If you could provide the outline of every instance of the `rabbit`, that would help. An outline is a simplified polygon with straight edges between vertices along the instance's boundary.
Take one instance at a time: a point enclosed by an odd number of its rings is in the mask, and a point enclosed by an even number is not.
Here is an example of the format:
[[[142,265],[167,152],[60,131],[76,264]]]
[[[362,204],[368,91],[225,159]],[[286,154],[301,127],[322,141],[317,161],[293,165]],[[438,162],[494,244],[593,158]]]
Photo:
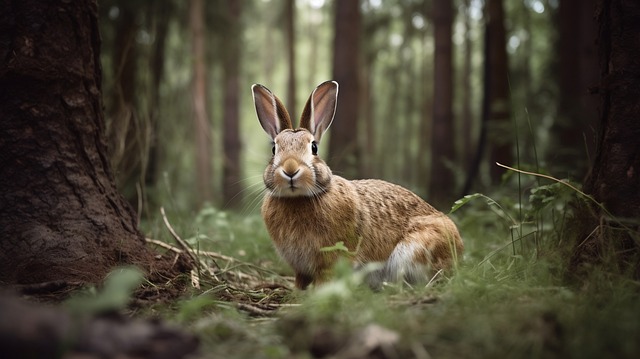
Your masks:
[[[451,268],[463,251],[463,243],[457,228],[452,220],[407,189],[385,181],[372,179],[360,180],[349,180],[333,174],[330,168],[319,156],[319,144],[322,136],[332,123],[337,107],[338,82],[326,81],[315,88],[304,107],[299,128],[294,129],[288,113],[280,100],[267,88],[258,84],[251,86],[257,116],[262,127],[273,141],[272,156],[263,174],[266,193],[260,210],[268,232],[278,253],[295,271],[295,286],[300,289],[327,281],[332,267],[341,255],[336,251],[320,250],[342,241],[349,250],[354,266],[363,267],[370,263],[382,263],[368,274],[366,280],[372,288],[378,288],[385,282],[406,281],[412,283],[428,280],[435,271]]]

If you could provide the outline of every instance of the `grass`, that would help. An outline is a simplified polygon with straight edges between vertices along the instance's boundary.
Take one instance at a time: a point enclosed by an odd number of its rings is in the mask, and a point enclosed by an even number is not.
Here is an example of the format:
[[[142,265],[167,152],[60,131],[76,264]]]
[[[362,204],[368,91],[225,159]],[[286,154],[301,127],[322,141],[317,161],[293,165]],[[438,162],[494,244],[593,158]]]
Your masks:
[[[496,194],[494,199],[484,195],[475,195],[462,200],[452,215],[459,226],[465,242],[464,259],[453,275],[443,276],[423,288],[392,284],[375,293],[359,283],[361,278],[344,263],[337,266],[334,280],[327,285],[302,292],[293,290],[291,272],[277,256],[258,215],[232,214],[206,207],[194,217],[183,218],[168,210],[166,217],[170,224],[200,258],[199,288],[193,288],[180,300],[144,314],[161,316],[196,333],[201,339],[200,358],[304,358],[329,356],[343,358],[377,357],[398,358],[525,357],[636,358],[640,353],[640,283],[603,267],[594,267],[579,281],[567,279],[566,254],[568,230],[566,223],[572,208],[566,204],[576,196],[565,186],[551,184],[531,188],[528,202],[512,201],[508,195]],[[144,224],[148,235],[178,247],[162,219]]]

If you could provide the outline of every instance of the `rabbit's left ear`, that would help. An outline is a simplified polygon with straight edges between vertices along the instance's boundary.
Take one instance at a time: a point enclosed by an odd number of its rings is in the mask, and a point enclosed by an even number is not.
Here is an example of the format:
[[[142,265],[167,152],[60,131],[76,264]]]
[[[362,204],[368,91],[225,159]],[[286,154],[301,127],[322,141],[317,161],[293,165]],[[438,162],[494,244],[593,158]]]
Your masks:
[[[252,87],[253,97],[257,115],[260,123],[266,133],[273,139],[284,129],[292,129],[293,127],[288,112],[279,99],[267,88],[259,84],[254,84]]]
[[[300,127],[307,129],[314,135],[315,140],[319,142],[322,135],[329,127],[333,120],[336,111],[338,90],[338,83],[334,81],[327,81],[317,86],[309,97],[302,114],[300,122]]]

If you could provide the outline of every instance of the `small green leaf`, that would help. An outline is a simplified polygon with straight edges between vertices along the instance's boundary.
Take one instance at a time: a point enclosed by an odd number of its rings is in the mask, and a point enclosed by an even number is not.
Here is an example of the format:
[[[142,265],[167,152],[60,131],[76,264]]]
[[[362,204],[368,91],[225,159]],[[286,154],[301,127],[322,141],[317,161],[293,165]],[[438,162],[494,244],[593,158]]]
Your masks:
[[[475,194],[466,195],[462,198],[455,201],[449,213],[449,214],[453,213],[470,201],[476,198],[482,197],[486,197],[483,194],[479,193],[473,193]]]
[[[84,293],[72,297],[66,301],[66,305],[75,313],[86,314],[101,313],[125,308],[129,302],[134,291],[144,281],[144,275],[142,271],[137,268],[132,266],[128,266],[115,269],[109,273],[102,288],[96,291],[94,288]]]

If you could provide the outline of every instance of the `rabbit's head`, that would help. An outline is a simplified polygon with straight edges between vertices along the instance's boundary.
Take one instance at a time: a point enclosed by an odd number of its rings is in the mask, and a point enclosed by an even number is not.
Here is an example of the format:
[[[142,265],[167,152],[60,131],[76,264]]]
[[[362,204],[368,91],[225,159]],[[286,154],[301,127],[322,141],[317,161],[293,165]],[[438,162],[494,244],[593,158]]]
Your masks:
[[[313,91],[308,100],[301,116],[299,128],[294,129],[289,115],[282,103],[273,93],[264,86],[256,84],[252,86],[253,97],[259,122],[264,130],[273,140],[273,155],[264,173],[263,179],[266,187],[272,196],[281,197],[307,197],[316,196],[326,191],[331,184],[331,171],[324,161],[318,156],[319,143],[323,133],[327,130],[333,120],[337,103],[338,84],[334,81],[328,81],[321,84]]]

